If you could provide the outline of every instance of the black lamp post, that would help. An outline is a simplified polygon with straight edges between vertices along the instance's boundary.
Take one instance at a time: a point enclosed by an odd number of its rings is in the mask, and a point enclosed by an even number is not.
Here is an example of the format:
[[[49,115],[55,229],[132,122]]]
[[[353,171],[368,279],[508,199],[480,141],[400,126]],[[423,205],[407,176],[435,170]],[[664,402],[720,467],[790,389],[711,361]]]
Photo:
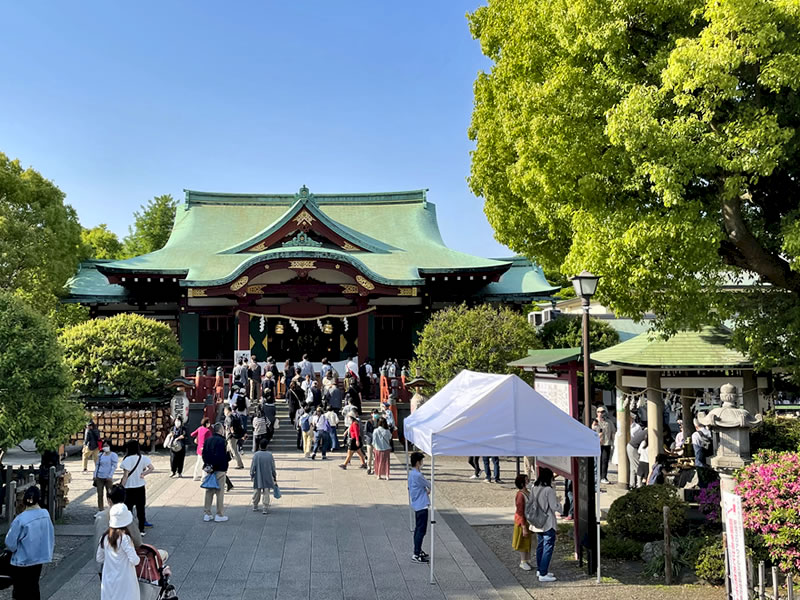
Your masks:
[[[590,370],[589,315],[591,299],[595,294],[600,277],[585,270],[571,279],[577,296],[581,298],[582,302],[583,315],[582,328],[583,346],[584,378],[584,423],[587,427],[591,425],[590,404],[591,385]]]

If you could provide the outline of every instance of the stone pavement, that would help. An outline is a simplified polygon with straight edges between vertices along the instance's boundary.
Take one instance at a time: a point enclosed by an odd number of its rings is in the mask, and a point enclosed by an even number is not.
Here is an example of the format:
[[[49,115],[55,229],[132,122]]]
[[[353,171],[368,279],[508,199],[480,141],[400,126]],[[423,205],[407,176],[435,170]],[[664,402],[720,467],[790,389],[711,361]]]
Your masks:
[[[228,599],[377,599],[394,600],[531,598],[493,557],[486,557],[486,549],[458,516],[449,517],[455,528],[437,514],[436,537],[436,585],[429,584],[429,567],[410,562],[411,540],[403,455],[400,451],[392,456],[392,470],[396,478],[390,482],[378,481],[359,468],[338,469],[342,456],[334,453],[328,461],[309,461],[296,454],[276,454],[278,478],[284,496],[273,503],[271,515],[252,512],[249,470],[231,470],[229,474],[236,487],[226,498],[227,523],[202,522],[203,489],[189,478],[170,480],[168,485],[158,486],[149,500],[148,520],[156,526],[147,532],[146,543],[168,550],[171,556],[168,562],[181,600]],[[89,557],[91,542],[85,543],[77,566],[69,573],[59,573],[64,584],[50,597],[54,600],[99,599],[99,586],[93,554]],[[249,453],[244,462],[249,468]],[[461,539],[453,530],[461,530]]]

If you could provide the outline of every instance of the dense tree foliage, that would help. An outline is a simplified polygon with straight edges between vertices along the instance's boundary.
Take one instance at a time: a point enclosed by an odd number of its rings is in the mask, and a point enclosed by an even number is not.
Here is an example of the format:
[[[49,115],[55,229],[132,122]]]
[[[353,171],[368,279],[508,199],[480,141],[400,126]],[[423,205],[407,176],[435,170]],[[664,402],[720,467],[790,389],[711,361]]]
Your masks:
[[[9,291],[23,299],[42,313],[46,313],[53,309],[67,279],[74,274],[80,251],[80,227],[74,209],[64,202],[64,193],[32,168],[23,169],[18,160],[12,160],[0,152],[0,290]]]
[[[781,364],[800,369],[800,138],[800,14],[795,3],[764,0],[695,0],[598,2],[594,0],[491,0],[470,16],[471,31],[493,63],[490,73],[480,73],[475,84],[475,105],[470,135],[476,142],[470,178],[471,190],[485,199],[485,210],[499,241],[535,259],[546,268],[574,274],[585,268],[603,276],[599,298],[621,314],[637,317],[654,310],[665,333],[735,318],[735,343],[765,367]],[[761,286],[747,293],[729,294],[724,288],[745,281]]]
[[[90,229],[83,229],[81,233],[81,240],[83,244],[82,259],[118,259],[123,257],[123,246],[115,233],[109,230],[106,224],[101,224]]]
[[[559,317],[546,323],[537,334],[543,348],[573,348],[582,346],[582,320],[580,315],[560,315]],[[591,352],[595,352],[619,343],[619,334],[608,323],[602,320],[591,318],[589,331]]]
[[[471,308],[461,305],[440,310],[432,315],[421,332],[419,342],[415,349],[415,358],[412,364],[412,373],[418,367],[421,373],[439,389],[463,369],[494,373],[519,373],[519,369],[508,368],[507,363],[525,356],[528,349],[540,347],[535,333],[524,317],[506,308],[496,308],[490,305],[481,305]]]
[[[70,398],[71,390],[69,372],[62,359],[62,353],[55,333],[45,318],[9,292],[0,292],[0,383],[0,451],[28,439],[33,439],[40,450],[55,449],[80,427],[85,417],[82,406]]]
[[[178,375],[181,365],[181,352],[175,336],[166,324],[135,314],[120,314],[106,319],[93,319],[64,330],[61,335],[65,361],[72,372],[74,391],[81,396],[98,396],[115,395],[135,398],[161,395],[170,381]]]
[[[137,256],[158,250],[164,246],[169,238],[175,218],[177,203],[170,194],[155,197],[146,204],[141,206],[141,210],[134,213],[134,224],[129,229],[129,234],[124,241],[124,256],[129,257]]]

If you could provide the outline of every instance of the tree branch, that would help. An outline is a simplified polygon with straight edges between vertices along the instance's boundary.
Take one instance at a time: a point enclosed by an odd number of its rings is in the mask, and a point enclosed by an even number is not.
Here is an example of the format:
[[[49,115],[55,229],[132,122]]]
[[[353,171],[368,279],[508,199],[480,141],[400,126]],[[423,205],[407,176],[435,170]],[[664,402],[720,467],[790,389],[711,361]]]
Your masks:
[[[720,247],[720,252],[727,263],[752,271],[761,276],[764,280],[777,287],[800,293],[800,274],[793,272],[790,267],[789,263],[779,256],[766,250],[751,233],[746,224],[742,212],[742,197],[722,201],[722,214],[724,227],[728,237]]]

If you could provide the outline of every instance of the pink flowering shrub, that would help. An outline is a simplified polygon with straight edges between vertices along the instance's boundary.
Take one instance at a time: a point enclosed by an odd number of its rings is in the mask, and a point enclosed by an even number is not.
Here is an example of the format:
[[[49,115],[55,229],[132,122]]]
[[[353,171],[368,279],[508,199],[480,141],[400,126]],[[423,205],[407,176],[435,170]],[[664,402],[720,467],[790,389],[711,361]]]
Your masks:
[[[717,480],[709,483],[705,488],[701,488],[697,498],[700,510],[705,516],[707,523],[720,523],[721,505],[720,506],[721,499],[720,482]]]
[[[797,453],[785,452],[764,451],[757,454],[753,463],[742,469],[737,474],[736,493],[742,497],[745,527],[762,535],[771,558],[784,572],[800,572],[800,457]]]

